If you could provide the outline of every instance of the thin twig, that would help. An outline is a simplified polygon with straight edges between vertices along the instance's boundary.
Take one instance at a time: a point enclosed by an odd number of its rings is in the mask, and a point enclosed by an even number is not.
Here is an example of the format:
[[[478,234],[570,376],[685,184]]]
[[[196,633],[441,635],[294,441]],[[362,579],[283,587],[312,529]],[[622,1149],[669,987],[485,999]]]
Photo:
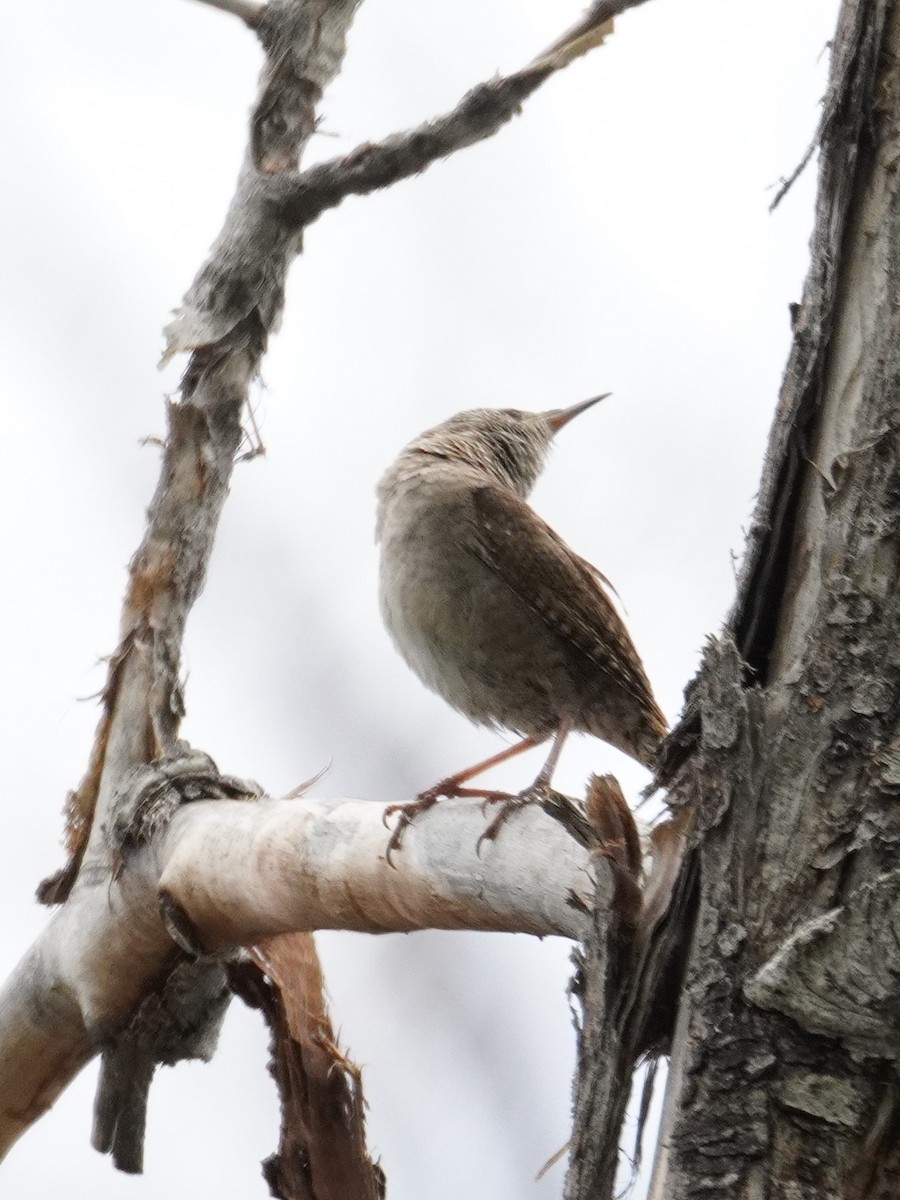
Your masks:
[[[199,2],[229,13],[238,17],[250,28],[254,28],[258,23],[265,6],[260,0],[197,0]]]
[[[769,213],[773,212],[791,189],[811,160],[819,144],[822,129],[819,128],[804,153],[800,161],[791,174],[786,179],[782,179],[777,192],[769,207]]]
[[[612,30],[613,19],[627,10],[646,2],[646,0],[596,0],[577,22],[535,59],[532,65],[537,65],[554,59],[557,70],[602,42]]]

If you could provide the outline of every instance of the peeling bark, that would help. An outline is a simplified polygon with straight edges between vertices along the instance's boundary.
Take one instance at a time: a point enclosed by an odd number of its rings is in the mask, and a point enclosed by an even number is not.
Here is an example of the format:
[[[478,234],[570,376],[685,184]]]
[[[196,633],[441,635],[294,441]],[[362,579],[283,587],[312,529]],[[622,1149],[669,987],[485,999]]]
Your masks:
[[[588,849],[537,807],[524,810],[478,856],[477,841],[492,819],[478,800],[446,801],[409,827],[401,851],[387,864],[386,805],[369,801],[271,800],[233,779],[219,777],[207,756],[194,754],[132,771],[131,786],[118,795],[107,833],[114,873],[81,880],[0,992],[0,1157],[47,1108],[85,1063],[102,1048],[105,1061],[95,1114],[95,1145],[112,1152],[121,1170],[140,1171],[144,1107],[155,1064],[211,1055],[221,1015],[226,956],[240,946],[269,939],[268,955],[279,959],[278,935],[329,928],[376,933],[432,928],[496,930],[577,938],[583,934],[596,885],[611,906],[627,911],[637,872],[635,831],[616,819],[595,829]],[[292,975],[303,966],[317,976],[311,942]]]
[[[672,1059],[652,1193],[656,1200],[709,1196],[731,1200],[874,1200],[900,1195],[900,1095],[896,1067],[900,1050],[900,955],[898,894],[900,687],[900,205],[897,170],[900,159],[900,6],[893,0],[845,0],[833,48],[831,76],[820,129],[819,188],[810,268],[771,438],[734,610],[721,640],[710,643],[662,772],[676,778],[669,802],[692,822],[692,834],[669,916],[681,927],[677,947],[686,957],[680,994],[671,995],[663,1031]],[[587,988],[585,1030],[603,1028],[605,1042],[584,1038],[576,1144],[616,1144],[623,1102],[639,1043],[621,1050],[621,995],[593,995]],[[574,1162],[566,1195],[572,1200],[612,1196],[611,1164]],[[588,943],[596,980],[617,962],[608,922],[599,922]],[[620,1055],[617,1085],[599,1093],[597,1053]],[[634,1020],[649,1020],[647,997],[630,984]]]
[[[279,1151],[264,1162],[263,1173],[272,1195],[283,1200],[384,1200],[385,1180],[381,1167],[370,1160],[366,1149],[364,1108],[360,1069],[340,1051],[327,1009],[323,977],[311,935],[294,933],[255,947],[249,962],[234,965],[228,973],[236,992],[250,1005],[262,1009],[272,1037],[271,1070],[281,1099],[282,1119]]]

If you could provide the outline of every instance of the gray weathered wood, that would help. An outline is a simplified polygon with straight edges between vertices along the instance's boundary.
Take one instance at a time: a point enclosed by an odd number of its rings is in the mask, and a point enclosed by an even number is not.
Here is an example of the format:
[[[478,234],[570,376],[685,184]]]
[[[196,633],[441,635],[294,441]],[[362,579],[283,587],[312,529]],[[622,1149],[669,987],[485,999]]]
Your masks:
[[[897,849],[900,838],[900,309],[900,200],[896,168],[900,155],[900,6],[893,0],[844,0],[820,132],[819,188],[809,276],[795,320],[795,338],[777,410],[734,611],[722,638],[710,644],[669,752],[669,773],[682,761],[670,800],[694,826],[670,920],[682,943],[669,964],[677,986],[646,999],[647,970],[629,978],[629,1001],[602,984],[622,959],[618,932],[605,917],[590,940],[576,1150],[567,1188],[569,1200],[611,1197],[621,1112],[636,1049],[653,1047],[654,1031],[672,1042],[672,1059],[652,1194],[657,1200],[693,1197],[871,1200],[900,1194],[897,1059],[900,1050]]]

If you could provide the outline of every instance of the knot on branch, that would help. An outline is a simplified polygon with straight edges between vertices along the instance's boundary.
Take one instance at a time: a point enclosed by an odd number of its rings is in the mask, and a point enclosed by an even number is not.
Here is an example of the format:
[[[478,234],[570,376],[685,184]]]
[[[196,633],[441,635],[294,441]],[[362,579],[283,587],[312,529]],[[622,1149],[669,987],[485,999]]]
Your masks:
[[[111,814],[105,829],[106,840],[121,863],[131,851],[147,843],[170,823],[178,808],[193,801],[222,799],[255,800],[265,793],[257,783],[221,774],[212,758],[203,752],[192,749],[185,741],[177,741],[172,754],[133,769],[125,776],[112,801]]]
[[[215,958],[192,958],[203,953],[198,941],[163,896],[160,913],[175,941],[193,957],[177,964],[142,1002],[125,1028],[101,1032],[102,1063],[95,1105],[93,1139],[94,1148],[111,1155],[117,1168],[128,1173],[140,1173],[142,1169],[147,1097],[156,1066],[194,1058],[210,1060],[230,997],[223,963]],[[128,855],[165,829],[181,805],[201,800],[256,799],[264,793],[257,784],[221,774],[211,757],[179,740],[170,755],[128,771],[113,797],[104,832],[119,874]]]

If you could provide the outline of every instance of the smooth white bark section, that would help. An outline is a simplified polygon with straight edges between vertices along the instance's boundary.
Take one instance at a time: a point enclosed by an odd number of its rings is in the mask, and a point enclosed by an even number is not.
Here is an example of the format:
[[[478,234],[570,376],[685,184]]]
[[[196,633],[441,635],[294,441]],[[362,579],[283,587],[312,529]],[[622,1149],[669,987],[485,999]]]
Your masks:
[[[368,932],[409,931],[424,928],[493,930],[580,938],[594,904],[595,881],[611,898],[613,881],[602,857],[593,856],[536,805],[513,815],[493,842],[476,843],[496,813],[473,800],[445,800],[413,822],[389,867],[384,858],[389,836],[382,803],[350,800],[265,800],[253,801],[204,801],[185,805],[160,837],[127,857],[116,878],[88,859],[69,899],[56,913],[0,991],[0,1157],[43,1113],[173,961],[177,952],[158,911],[160,894],[183,909],[200,943],[219,952],[286,930],[347,929]]]
[[[389,865],[384,858],[389,834],[383,820],[385,805],[366,801],[299,800],[196,802],[181,809],[158,852],[163,863],[159,886],[187,915],[205,947],[213,950],[290,930],[347,929],[377,933],[429,928],[495,930],[579,938],[594,896],[594,871],[591,856],[536,805],[511,816],[494,841],[476,844],[496,812],[483,813],[479,801],[446,799],[416,819]]]
[[[50,1107],[58,1095],[91,1056],[89,1041],[76,1004],[70,995],[57,984],[47,967],[39,942],[27,954],[0,990],[0,1159],[22,1133]]]

